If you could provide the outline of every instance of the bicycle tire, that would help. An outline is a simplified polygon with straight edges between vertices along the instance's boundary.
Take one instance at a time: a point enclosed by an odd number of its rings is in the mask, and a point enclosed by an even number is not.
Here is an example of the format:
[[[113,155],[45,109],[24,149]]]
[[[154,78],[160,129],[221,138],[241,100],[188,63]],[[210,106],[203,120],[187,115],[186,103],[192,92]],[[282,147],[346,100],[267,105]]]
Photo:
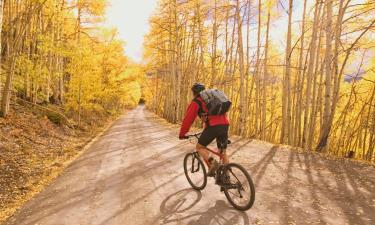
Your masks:
[[[250,175],[243,166],[240,165],[235,163],[231,163],[227,165],[226,166],[225,170],[227,171],[233,168],[236,168],[243,173],[243,174],[246,178],[246,182],[248,182],[250,190],[249,202],[248,200],[247,204],[241,205],[236,204],[233,200],[229,192],[229,190],[228,188],[224,188],[224,193],[227,199],[232,206],[238,210],[243,211],[245,211],[249,209],[253,206],[255,199],[255,188],[254,184]]]
[[[189,153],[185,155],[184,162],[184,169],[185,175],[189,183],[192,187],[194,189],[199,191],[203,190],[206,186],[207,182],[207,174],[206,169],[202,161],[198,155],[197,157],[195,153]],[[201,185],[195,184],[192,180],[189,175],[188,166],[188,161],[191,156],[192,160],[197,160],[194,162],[196,167],[197,165],[198,167],[198,169],[197,173],[200,169],[201,172],[203,172],[203,181]]]

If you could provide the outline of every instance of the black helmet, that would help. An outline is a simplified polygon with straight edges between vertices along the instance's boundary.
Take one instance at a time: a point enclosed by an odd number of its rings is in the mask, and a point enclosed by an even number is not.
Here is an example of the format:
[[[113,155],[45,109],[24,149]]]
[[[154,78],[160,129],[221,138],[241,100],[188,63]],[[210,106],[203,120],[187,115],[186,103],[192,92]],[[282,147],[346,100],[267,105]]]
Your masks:
[[[192,86],[191,90],[195,93],[197,94],[204,90],[205,90],[205,85],[200,83],[196,83]]]

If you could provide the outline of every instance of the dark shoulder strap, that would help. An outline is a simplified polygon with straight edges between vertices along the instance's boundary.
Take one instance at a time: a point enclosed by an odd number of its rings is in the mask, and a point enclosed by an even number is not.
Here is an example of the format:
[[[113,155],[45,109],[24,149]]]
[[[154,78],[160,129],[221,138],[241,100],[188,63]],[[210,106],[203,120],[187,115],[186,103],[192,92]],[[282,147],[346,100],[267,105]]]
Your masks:
[[[203,110],[202,101],[199,100],[197,96],[196,98],[193,99],[194,102],[198,104],[199,107],[198,114],[200,118],[203,114],[205,112]]]
[[[202,119],[204,119],[204,123],[205,122],[207,126],[209,126],[208,113],[204,111],[202,104],[204,103],[202,99],[202,101],[198,99],[199,97],[199,96],[193,99],[193,101],[197,103],[199,107],[198,114],[198,116]]]
[[[198,116],[201,117],[203,112],[202,102],[197,99],[199,98],[195,98],[194,97],[193,102],[197,103],[199,107],[198,112]]]

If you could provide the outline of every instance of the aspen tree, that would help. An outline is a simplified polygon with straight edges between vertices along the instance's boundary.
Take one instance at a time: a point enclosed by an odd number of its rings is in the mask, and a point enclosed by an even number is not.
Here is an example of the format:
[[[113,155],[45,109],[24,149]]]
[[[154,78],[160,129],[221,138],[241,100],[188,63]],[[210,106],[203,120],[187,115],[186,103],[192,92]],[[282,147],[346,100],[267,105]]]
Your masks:
[[[268,60],[268,52],[269,42],[269,38],[270,20],[271,8],[269,5],[268,9],[267,16],[266,39],[265,48],[265,53],[263,77],[262,101],[262,108],[261,135],[261,139],[265,140],[266,138],[266,129],[267,115],[266,110],[267,112],[267,95],[268,75],[268,66],[267,68]]]
[[[242,20],[240,14],[240,4],[239,0],[237,0],[236,9],[237,20],[238,26],[238,45],[239,61],[240,81],[240,107],[239,105],[240,111],[239,109],[240,116],[239,127],[240,129],[238,134],[243,135],[245,123],[245,112],[244,114],[245,106],[245,98],[244,81],[245,77],[244,58],[243,44],[242,27]]]
[[[304,109],[304,118],[303,135],[302,144],[305,149],[307,149],[307,137],[309,128],[308,127],[308,116],[310,112],[311,97],[312,81],[313,72],[316,52],[316,43],[318,28],[319,20],[320,20],[319,16],[321,7],[321,4],[319,0],[316,0],[315,6],[313,26],[312,31],[312,35],[310,44],[309,57],[308,67],[306,77],[306,93]]]
[[[3,12],[4,4],[4,0],[0,0],[0,51],[1,53],[2,45],[2,34],[3,18]],[[1,91],[2,89],[2,56],[0,52],[0,93],[3,91]],[[0,96],[1,98],[1,93]]]
[[[282,108],[282,119],[283,123],[282,126],[281,139],[281,143],[286,143],[290,144],[292,140],[291,139],[291,99],[290,95],[291,91],[290,87],[291,67],[291,59],[292,55],[291,48],[292,23],[293,5],[293,0],[289,0],[288,21],[287,42],[285,55],[285,62],[286,64],[285,73],[283,81],[283,90],[282,97],[283,95]]]

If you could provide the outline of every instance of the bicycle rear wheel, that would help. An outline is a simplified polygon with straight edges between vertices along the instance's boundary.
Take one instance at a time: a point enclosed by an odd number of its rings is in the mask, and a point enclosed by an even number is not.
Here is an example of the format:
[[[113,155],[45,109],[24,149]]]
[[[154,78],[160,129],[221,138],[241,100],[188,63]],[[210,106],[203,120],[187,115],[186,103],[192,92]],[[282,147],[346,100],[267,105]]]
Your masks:
[[[245,168],[238,164],[232,163],[226,165],[225,173],[228,177],[228,183],[224,187],[224,192],[226,197],[233,207],[241,211],[245,211],[251,208],[254,203],[255,199],[255,187],[252,180],[250,175],[245,169]]]
[[[185,175],[192,188],[199,191],[204,189],[207,183],[207,176],[206,169],[202,161],[198,155],[197,154],[199,153],[190,153],[185,156],[184,161],[184,169]]]

